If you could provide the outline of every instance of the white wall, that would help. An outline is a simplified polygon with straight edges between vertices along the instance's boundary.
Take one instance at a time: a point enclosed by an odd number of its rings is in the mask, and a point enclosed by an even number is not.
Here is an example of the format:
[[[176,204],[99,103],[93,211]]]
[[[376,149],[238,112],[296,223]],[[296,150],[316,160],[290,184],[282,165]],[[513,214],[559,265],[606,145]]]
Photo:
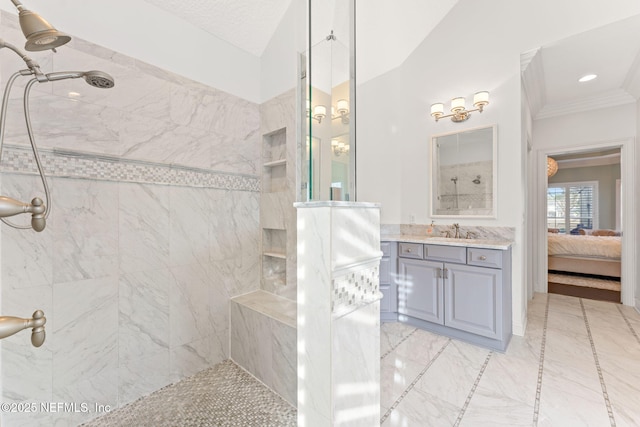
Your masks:
[[[636,108],[635,103],[621,106],[561,116],[540,120],[533,120],[533,149],[539,149],[548,148],[557,151],[564,148],[571,152],[571,147],[635,136],[636,130]]]
[[[638,138],[640,138],[640,99],[636,105],[636,137],[635,142],[637,145]],[[640,311],[640,281],[636,280],[635,299],[635,303],[636,309]],[[636,197],[635,200],[636,212],[640,212],[640,197]],[[640,165],[640,150],[636,150],[636,165]],[[636,231],[635,242],[638,242],[640,237],[640,227],[638,227]],[[636,254],[636,264],[640,266],[640,250]],[[636,177],[636,182],[633,183],[635,189],[638,185],[637,179],[640,177],[639,173]]]
[[[293,0],[260,59],[261,66],[260,71],[261,102],[264,102],[291,89],[296,87],[298,79],[298,53],[306,51],[306,31],[307,13],[305,0]]]
[[[382,212],[386,216],[384,224],[399,223],[403,206],[402,199],[402,163],[405,150],[405,142],[400,135],[403,110],[400,107],[402,103],[397,89],[400,84],[398,80],[400,76],[399,70],[394,70],[378,78],[357,86],[357,164],[356,175],[358,201],[383,202]]]

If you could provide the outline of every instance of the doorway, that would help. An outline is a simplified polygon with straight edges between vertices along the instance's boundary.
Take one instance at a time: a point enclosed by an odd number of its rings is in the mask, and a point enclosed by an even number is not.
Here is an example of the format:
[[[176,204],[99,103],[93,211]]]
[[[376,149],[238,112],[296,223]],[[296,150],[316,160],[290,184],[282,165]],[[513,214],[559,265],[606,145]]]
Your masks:
[[[547,157],[547,228],[548,292],[584,298],[616,302],[621,302],[621,249],[622,245],[621,202],[615,190],[621,184],[620,163],[620,147],[592,151],[574,151]]]
[[[564,228],[564,232],[556,234],[571,234],[571,229],[583,236],[588,236],[595,225],[599,227],[600,223],[594,224],[592,218],[591,229],[584,227],[577,227],[578,223],[572,229],[570,221],[562,227],[550,227],[549,220],[549,204],[547,168],[547,158],[567,160],[573,157],[594,157],[593,153],[606,153],[614,158],[619,150],[619,183],[615,182],[612,190],[615,200],[616,186],[620,187],[619,196],[620,203],[619,214],[620,218],[616,220],[615,213],[613,223],[608,218],[606,224],[613,224],[614,231],[619,228],[620,236],[620,297],[618,301],[626,305],[634,305],[634,279],[636,275],[635,260],[635,249],[633,239],[635,235],[635,206],[633,202],[633,187],[634,177],[633,164],[635,156],[635,149],[632,138],[590,145],[576,146],[559,150],[541,149],[537,151],[536,160],[536,196],[534,202],[534,222],[536,231],[534,240],[535,290],[539,292],[549,292],[549,271],[559,268],[566,270],[566,265],[558,266],[549,260],[549,236],[553,235],[551,228]],[[603,275],[611,277],[617,275],[608,270]],[[580,234],[580,228],[585,229],[584,235]],[[590,260],[584,265],[593,264],[594,260]],[[605,270],[597,270],[595,276]]]

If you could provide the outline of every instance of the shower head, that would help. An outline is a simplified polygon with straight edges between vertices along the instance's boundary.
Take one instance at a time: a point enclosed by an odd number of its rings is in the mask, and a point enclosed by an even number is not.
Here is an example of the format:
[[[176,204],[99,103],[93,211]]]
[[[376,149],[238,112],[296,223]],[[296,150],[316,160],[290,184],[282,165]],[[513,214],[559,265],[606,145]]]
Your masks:
[[[57,30],[43,18],[36,13],[28,10],[17,0],[12,0],[19,12],[19,22],[23,33],[27,40],[24,47],[28,51],[41,51],[50,49],[54,49],[69,42],[71,37]]]
[[[84,72],[59,72],[49,73],[45,75],[47,81],[54,81],[78,78],[82,77],[90,85],[99,88],[111,88],[115,85],[113,77],[104,72],[95,70]]]
[[[114,87],[115,83],[113,77],[106,73],[101,71],[95,70],[90,70],[92,71],[85,72],[83,76],[86,82],[92,86],[99,88],[110,88]]]

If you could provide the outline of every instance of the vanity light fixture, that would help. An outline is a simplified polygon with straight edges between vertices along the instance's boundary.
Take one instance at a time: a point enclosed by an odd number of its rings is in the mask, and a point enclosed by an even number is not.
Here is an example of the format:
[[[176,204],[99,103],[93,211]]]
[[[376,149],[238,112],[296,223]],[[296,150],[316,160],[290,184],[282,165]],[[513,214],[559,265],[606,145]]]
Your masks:
[[[556,160],[551,157],[547,157],[547,177],[551,177],[557,173],[558,169],[558,165]]]
[[[335,109],[332,105],[331,110],[331,120],[340,119],[343,124],[349,124],[349,104],[348,100],[344,99],[338,100]],[[313,109],[313,113],[312,118],[320,124],[327,115],[327,108],[323,105],[316,105]],[[307,99],[307,115],[310,110],[310,104]]]
[[[343,154],[348,154],[350,149],[350,148],[349,144],[345,144],[345,143],[336,139],[332,139],[331,142],[331,149],[335,156],[340,156]]]
[[[451,120],[455,122],[461,122],[466,121],[469,117],[471,112],[479,111],[481,114],[485,106],[489,104],[489,91],[482,91],[474,93],[473,104],[476,109],[466,110],[465,107],[465,98],[461,97],[453,98],[451,101],[451,114],[444,115],[444,103],[436,103],[431,105],[431,114],[435,119],[437,121],[442,118],[451,117]]]

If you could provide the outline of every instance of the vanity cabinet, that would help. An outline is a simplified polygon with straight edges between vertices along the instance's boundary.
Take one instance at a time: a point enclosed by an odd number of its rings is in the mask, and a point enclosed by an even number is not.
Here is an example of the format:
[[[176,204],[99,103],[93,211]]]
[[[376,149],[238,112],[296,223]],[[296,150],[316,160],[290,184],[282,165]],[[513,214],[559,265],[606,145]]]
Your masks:
[[[501,351],[505,350],[511,335],[511,318],[510,249],[504,250],[457,246],[406,243],[398,243],[398,320],[425,329]]]
[[[399,298],[398,313],[410,316],[414,318],[439,324],[444,324],[444,315],[443,282],[441,277],[442,263],[436,262],[403,258],[399,258],[398,262],[399,278]]]
[[[397,321],[398,296],[396,283],[397,273],[397,242],[383,242],[381,244],[381,250],[383,254],[380,262],[379,273],[380,292],[383,294],[380,307],[380,311],[381,321]]]

